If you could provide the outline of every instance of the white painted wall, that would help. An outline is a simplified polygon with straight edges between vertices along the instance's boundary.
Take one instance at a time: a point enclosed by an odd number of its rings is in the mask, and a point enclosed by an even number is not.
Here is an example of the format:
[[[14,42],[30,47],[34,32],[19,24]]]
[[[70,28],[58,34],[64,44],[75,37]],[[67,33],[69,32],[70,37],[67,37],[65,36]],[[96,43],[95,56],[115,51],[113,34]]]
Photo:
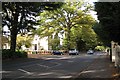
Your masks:
[[[48,50],[48,37],[43,37],[45,38],[40,39],[40,46],[41,46],[45,49],[43,50]]]
[[[111,45],[112,51],[112,62],[115,62],[115,47],[114,46],[115,42],[111,41]]]
[[[35,44],[37,44],[37,50],[35,51],[38,51],[42,49],[43,47],[44,50],[48,50],[48,37],[41,38],[37,35],[35,35],[33,41],[32,40],[32,45],[30,49],[31,50],[33,50],[34,52],[35,48]]]

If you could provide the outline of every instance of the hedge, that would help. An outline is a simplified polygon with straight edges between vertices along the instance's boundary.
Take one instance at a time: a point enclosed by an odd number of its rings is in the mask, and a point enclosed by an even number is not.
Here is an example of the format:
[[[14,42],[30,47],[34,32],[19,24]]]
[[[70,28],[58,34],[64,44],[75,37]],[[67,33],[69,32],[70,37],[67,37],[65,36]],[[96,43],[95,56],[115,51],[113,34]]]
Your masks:
[[[27,52],[23,51],[16,51],[14,52],[9,49],[3,49],[2,52],[2,59],[7,59],[20,58],[27,58]]]

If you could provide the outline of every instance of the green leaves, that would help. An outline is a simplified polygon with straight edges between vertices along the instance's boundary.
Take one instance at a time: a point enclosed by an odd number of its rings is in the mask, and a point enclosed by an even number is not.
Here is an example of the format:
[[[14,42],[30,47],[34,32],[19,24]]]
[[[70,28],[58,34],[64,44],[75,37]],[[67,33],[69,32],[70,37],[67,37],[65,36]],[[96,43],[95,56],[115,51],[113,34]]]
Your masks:
[[[31,41],[32,43],[33,37],[32,36],[28,36],[28,35],[21,36],[21,34],[17,36],[17,47],[20,49],[22,45],[25,45],[28,49],[31,45]]]
[[[71,48],[76,48],[77,41],[79,40],[83,40],[84,43],[84,41],[88,42],[89,45],[90,41],[94,42],[96,40],[89,40],[91,41],[87,40],[90,38],[93,39],[94,37],[92,36],[96,36],[94,32],[90,29],[92,28],[91,26],[95,23],[95,19],[90,15],[88,13],[93,7],[92,8],[90,4],[87,4],[88,6],[84,6],[87,5],[82,1],[78,2],[67,2],[62,5],[63,6],[55,10],[51,11],[44,11],[44,12],[40,14],[41,24],[39,29],[38,30],[38,34],[41,36],[52,36],[52,34],[56,34],[56,35],[62,31],[64,32],[62,33],[66,35],[64,36],[65,40],[64,38],[65,45],[63,46],[67,46],[68,50],[71,46]],[[83,27],[84,29],[80,28]],[[82,35],[85,34],[84,36]],[[84,7],[84,10],[83,8]],[[85,30],[87,31],[84,31]]]
[[[120,4],[118,3],[111,2],[111,3],[108,2],[104,3],[100,2],[102,3],[95,3],[95,9],[97,12],[98,18],[100,22],[98,23],[102,26],[100,26],[103,33],[104,34],[107,36],[107,41],[108,39],[107,43],[108,41],[110,45],[110,41],[112,41],[112,40],[116,42],[120,42],[120,38],[118,37],[120,34],[120,26],[119,28],[120,24],[119,21],[120,23],[120,13],[119,15],[120,11],[119,7],[120,9]],[[100,35],[101,38],[106,41],[106,37],[103,36],[105,35]]]
[[[14,50],[15,52],[16,44],[16,38],[18,33],[26,33],[32,29],[34,29],[33,25],[34,27],[34,25],[38,25],[37,22],[38,21],[34,18],[43,11],[46,10],[50,10],[48,11],[55,9],[56,9],[62,5],[62,3],[52,2],[54,3],[50,2],[3,2],[2,5],[2,24],[3,26],[7,26],[9,28],[11,35],[11,50]],[[43,19],[44,21],[44,18]]]

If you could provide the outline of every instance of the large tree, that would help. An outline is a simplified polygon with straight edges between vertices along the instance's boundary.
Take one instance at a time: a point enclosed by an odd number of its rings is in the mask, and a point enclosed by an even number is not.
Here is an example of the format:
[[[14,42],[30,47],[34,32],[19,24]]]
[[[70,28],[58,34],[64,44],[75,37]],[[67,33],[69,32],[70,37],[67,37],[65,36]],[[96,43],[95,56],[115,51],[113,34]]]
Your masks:
[[[40,18],[42,19],[40,23],[44,23],[40,25],[44,28],[41,28],[41,30],[39,30],[39,33],[44,34],[42,35],[49,36],[49,35],[54,33],[58,34],[56,33],[61,33],[61,31],[64,33],[67,40],[66,39],[67,43],[67,49],[70,49],[70,43],[71,39],[70,41],[71,37],[70,39],[71,29],[74,27],[76,27],[92,25],[93,24],[95,20],[89,15],[89,11],[93,8],[92,7],[90,4],[86,3],[85,3],[82,1],[78,2],[67,2],[63,5],[62,6],[62,7],[56,10],[52,11],[46,11],[41,14],[40,13]]]
[[[99,36],[106,41],[107,39],[108,41],[107,42],[111,43],[109,42],[111,41],[120,42],[120,36],[119,38],[120,32],[120,3],[119,2],[115,3],[117,2],[96,2],[95,5],[95,9],[97,12],[98,17],[99,21],[99,25],[97,26],[96,26],[98,30],[96,30]],[[98,31],[100,30],[103,32],[101,33],[99,32],[101,31]]]
[[[99,39],[100,40],[102,41],[102,45],[107,46],[109,46],[110,48],[111,43],[111,39],[110,41],[109,36],[107,32],[105,31],[104,30],[101,24],[97,23],[93,26],[93,28]]]
[[[88,25],[79,27],[75,28],[72,28],[71,34],[72,32],[71,37],[71,43],[72,45],[74,41],[76,43],[73,45],[76,45],[78,50],[82,51],[80,50],[86,50],[90,48],[94,49],[98,44],[100,41],[99,41],[97,36],[93,29],[92,30],[92,25]]]
[[[42,12],[44,10],[52,10],[60,6],[58,3],[52,2],[54,3],[50,2],[43,2],[45,3],[41,2],[3,2],[2,5],[2,26],[6,26],[8,27],[10,31],[11,43],[10,49],[14,51],[15,51],[16,45],[16,40],[17,34],[21,32],[26,33],[24,32],[31,30],[29,29],[34,29],[33,25],[37,25],[36,21],[37,23],[37,21],[35,17],[39,14],[38,13]]]

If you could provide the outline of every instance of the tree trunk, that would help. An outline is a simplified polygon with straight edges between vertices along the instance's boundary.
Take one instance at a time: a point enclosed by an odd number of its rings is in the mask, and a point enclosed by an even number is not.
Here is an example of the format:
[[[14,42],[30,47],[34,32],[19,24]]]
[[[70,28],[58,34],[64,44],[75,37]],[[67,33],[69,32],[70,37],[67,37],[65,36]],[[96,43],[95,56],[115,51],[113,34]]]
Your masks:
[[[17,35],[19,30],[17,30],[18,26],[18,21],[19,13],[16,8],[15,11],[17,13],[12,13],[13,15],[14,21],[12,23],[12,29],[10,30],[11,32],[11,44],[10,49],[15,52],[16,46],[16,41]]]
[[[17,35],[16,31],[14,32],[15,31],[11,31],[11,44],[10,49],[15,52],[16,46],[16,41]]]
[[[70,50],[70,34],[71,30],[70,32],[70,27],[68,27],[67,38],[67,49]]]

